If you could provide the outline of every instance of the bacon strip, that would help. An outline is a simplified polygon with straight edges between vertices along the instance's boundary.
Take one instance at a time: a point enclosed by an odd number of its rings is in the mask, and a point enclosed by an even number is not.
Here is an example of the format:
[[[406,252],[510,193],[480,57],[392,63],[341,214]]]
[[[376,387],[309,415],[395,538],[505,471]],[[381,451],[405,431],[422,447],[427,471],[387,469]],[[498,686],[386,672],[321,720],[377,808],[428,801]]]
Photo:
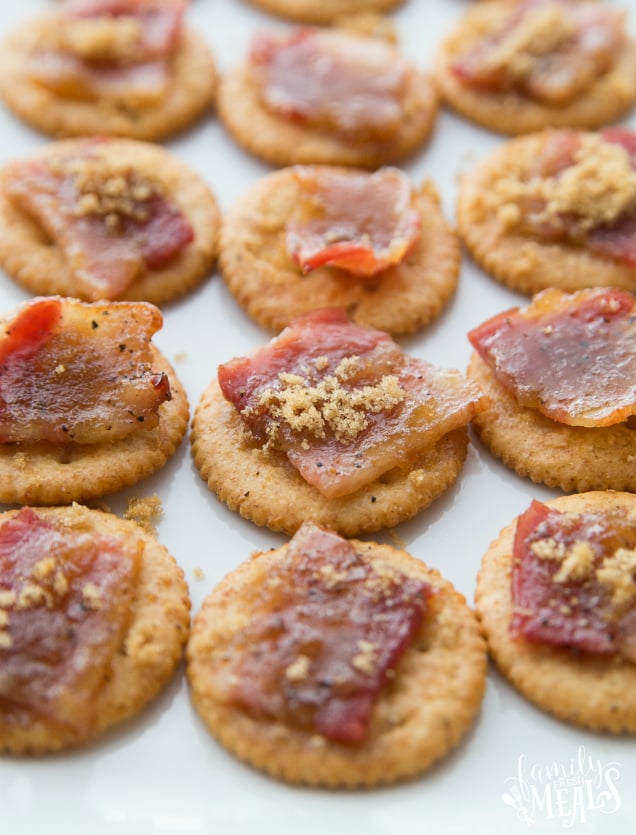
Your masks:
[[[391,266],[401,263],[413,247],[419,236],[421,222],[419,214],[411,205],[411,187],[408,178],[399,169],[385,168],[372,174],[331,170],[324,168],[298,166],[295,170],[295,177],[300,189],[299,199],[286,226],[286,243],[288,252],[305,272],[324,266],[338,267],[356,276],[371,276]]]
[[[421,360],[407,358],[386,333],[351,325],[343,309],[316,311],[294,321],[279,336],[250,357],[234,360],[219,367],[218,378],[224,397],[234,404],[255,439],[284,452],[303,478],[329,499],[353,493],[394,467],[411,467],[417,458],[449,432],[466,424],[487,402],[477,387],[455,371],[440,370]]]
[[[623,42],[623,19],[618,11],[588,3],[578,3],[571,0],[525,0],[516,4],[499,28],[482,36],[472,48],[452,62],[450,69],[461,82],[473,88],[497,93],[514,90],[549,105],[563,106],[584,92],[597,78],[611,67],[614,54]]]
[[[512,636],[532,641],[575,648],[596,654],[621,653],[627,660],[636,661],[636,530],[625,514],[562,513],[534,500],[532,506],[518,519],[514,543],[511,586],[514,609],[510,628]]]
[[[362,743],[369,733],[374,707],[388,678],[411,643],[426,613],[427,599],[435,592],[428,584],[383,566],[378,572],[370,562],[363,560],[347,540],[307,522],[290,541],[284,560],[272,568],[253,605],[248,625],[233,637],[228,653],[232,659],[227,673],[224,696],[253,715],[264,716],[341,743]]]
[[[156,192],[143,201],[131,200],[132,206],[138,208],[143,219],[112,213],[110,219],[116,219],[115,225],[109,225],[105,214],[81,214],[81,195],[77,187],[73,168],[74,162],[83,161],[89,169],[92,163],[97,171],[104,162],[91,151],[91,142],[76,157],[57,160],[29,160],[13,162],[4,171],[4,190],[20,209],[35,219],[62,250],[69,270],[77,283],[77,294],[87,299],[117,298],[146,270],[160,269],[168,265],[194,238],[193,227],[175,204]],[[133,172],[124,172],[124,178],[131,179]],[[108,140],[99,143],[102,147]]]
[[[556,290],[547,290],[537,295],[529,306],[510,310],[493,317],[468,333],[469,341],[492,369],[501,385],[515,396],[521,406],[534,408],[553,420],[567,425],[592,427],[618,424],[636,413],[636,302],[632,294],[625,291],[597,288],[568,295]]]
[[[124,550],[118,540],[102,535],[89,535],[53,525],[29,508],[24,508],[0,527],[0,610],[3,614],[0,647],[0,702],[5,720],[18,722],[41,716],[52,722],[81,731],[94,723],[95,698],[107,676],[114,654],[118,652],[128,624],[143,544]]]
[[[402,118],[402,99],[407,70],[406,62],[388,45],[376,39],[340,32],[302,28],[293,30],[288,34],[261,33],[254,40],[250,55],[251,66],[265,106],[284,117],[330,131],[335,131],[369,141],[386,141],[392,139],[400,129]]]
[[[171,398],[169,380],[164,372],[156,373],[151,370],[153,355],[150,344],[151,335],[162,325],[159,309],[144,303],[84,304],[80,302],[53,298],[35,300],[24,306],[14,319],[4,323],[4,330],[0,338],[0,443],[30,442],[79,443],[83,444],[106,443],[126,437],[133,432],[147,430],[157,426],[159,405]]]
[[[164,95],[170,79],[168,62],[179,40],[186,4],[181,0],[72,0],[61,7],[50,44],[44,42],[30,58],[30,76],[33,81],[63,97],[94,100],[106,97],[125,99],[129,104],[150,105],[158,103]],[[122,45],[124,30],[119,37],[113,34],[111,43],[99,34],[100,21],[120,21],[136,25],[134,40],[125,49]]]

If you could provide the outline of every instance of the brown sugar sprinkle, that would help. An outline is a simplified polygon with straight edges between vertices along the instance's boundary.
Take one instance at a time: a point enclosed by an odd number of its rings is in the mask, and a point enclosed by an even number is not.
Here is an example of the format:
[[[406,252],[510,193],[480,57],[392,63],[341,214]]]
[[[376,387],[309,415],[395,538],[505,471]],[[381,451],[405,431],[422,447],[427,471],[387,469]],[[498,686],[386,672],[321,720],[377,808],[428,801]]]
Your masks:
[[[129,168],[119,168],[109,161],[92,157],[79,159],[63,160],[53,166],[56,174],[65,177],[71,177],[77,194],[74,209],[75,217],[100,217],[110,228],[117,229],[126,218],[142,224],[150,217],[150,201],[161,194],[160,186]]]
[[[63,26],[58,27],[55,46],[62,51],[69,52],[86,61],[93,62],[114,62],[118,64],[135,63],[138,59],[138,49],[143,37],[141,23],[132,17],[125,16],[92,18],[63,21]]]
[[[328,428],[341,443],[352,442],[368,425],[367,414],[390,410],[404,400],[405,392],[395,375],[384,375],[377,384],[348,388],[342,384],[355,373],[359,362],[357,356],[343,359],[332,375],[327,376],[314,386],[304,377],[297,374],[281,373],[277,376],[281,384],[280,388],[269,388],[262,392],[257,404],[267,409],[274,421],[270,429],[270,436],[274,436],[277,430],[276,420],[285,422],[293,432],[306,433],[316,438],[324,438]]]
[[[559,47],[563,42],[576,34],[576,27],[573,20],[564,15],[561,7],[555,5],[536,9],[528,13],[520,24],[511,29],[510,33],[499,42],[485,58],[486,66],[493,71],[502,69],[511,79],[523,80],[531,70],[537,56],[545,55]]]
[[[630,549],[618,548],[612,556],[605,558],[602,564],[596,571],[596,578],[602,585],[609,586],[612,592],[612,604],[619,608],[628,607],[636,598],[636,581],[634,576],[636,572],[636,550]]]
[[[567,214],[582,234],[596,226],[614,221],[636,204],[636,172],[632,167],[627,151],[617,143],[608,142],[594,135],[582,136],[580,147],[574,155],[574,164],[564,169],[558,177],[533,177],[524,180],[521,174],[503,178],[495,184],[494,195],[498,205],[497,216],[504,229],[514,226],[522,220],[521,203],[539,201],[542,208],[532,213],[531,221],[538,224]]]
[[[123,515],[124,518],[135,522],[147,532],[156,537],[157,532],[155,522],[163,517],[163,509],[160,497],[155,494],[154,495],[141,498],[132,496],[128,501],[127,508]]]

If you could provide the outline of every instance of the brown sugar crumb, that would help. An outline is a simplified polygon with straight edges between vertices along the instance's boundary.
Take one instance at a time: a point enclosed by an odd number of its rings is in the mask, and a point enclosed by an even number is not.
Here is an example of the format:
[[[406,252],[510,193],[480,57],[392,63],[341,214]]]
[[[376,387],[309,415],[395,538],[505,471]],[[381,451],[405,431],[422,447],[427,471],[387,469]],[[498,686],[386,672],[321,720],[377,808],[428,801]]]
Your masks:
[[[537,57],[552,52],[562,43],[576,34],[576,28],[573,20],[564,15],[562,7],[554,5],[536,9],[526,15],[520,25],[514,27],[486,56],[485,64],[492,71],[501,70],[512,80],[522,80],[529,74]]]
[[[546,538],[534,542],[530,545],[530,549],[533,554],[540,559],[555,560],[562,561],[565,556],[565,547],[562,542],[558,542],[553,538]]]
[[[71,177],[77,194],[74,209],[75,217],[101,217],[107,225],[116,230],[126,218],[141,223],[147,221],[150,215],[149,201],[161,194],[160,186],[128,168],[119,168],[107,159],[80,158],[69,160],[61,160],[54,164],[54,171],[62,176]]]
[[[628,152],[616,143],[607,142],[596,136],[588,135],[581,138],[581,144],[574,157],[574,164],[564,169],[558,177],[542,178],[536,176],[524,181],[519,175],[503,178],[495,186],[495,198],[499,204],[497,211],[498,220],[504,228],[514,227],[523,219],[520,204],[526,201],[539,201],[542,208],[532,213],[531,222],[539,224],[565,215],[572,219],[581,234],[598,225],[613,222],[636,203],[636,171],[632,168]]]
[[[621,609],[631,604],[636,597],[636,582],[634,576],[636,572],[636,550],[620,548],[611,556],[606,558],[596,572],[596,578],[603,586],[609,586],[612,592],[612,604]]]
[[[86,61],[111,61],[122,64],[136,62],[139,44],[142,40],[142,30],[139,22],[129,15],[109,18],[81,19],[66,22],[58,29],[57,44],[61,50],[69,52]]]
[[[357,644],[359,652],[351,659],[351,665],[357,670],[365,674],[372,675],[375,670],[377,658],[377,651],[374,643],[364,640],[359,640]]]
[[[82,587],[82,604],[86,609],[95,610],[100,610],[102,603],[102,598],[98,589],[94,583],[88,582]]]
[[[52,606],[52,600],[51,596],[42,586],[27,581],[22,587],[18,595],[15,607],[19,610],[34,608],[43,605]]]
[[[594,552],[590,544],[584,541],[575,541],[573,545],[567,550],[559,569],[553,578],[553,582],[558,583],[566,583],[572,580],[580,580],[586,577],[592,571],[594,560]]]
[[[305,432],[316,438],[325,438],[327,428],[333,432],[337,440],[343,443],[352,442],[368,425],[367,414],[391,410],[405,398],[405,393],[395,375],[385,375],[377,384],[348,389],[343,386],[337,374],[327,376],[315,386],[301,375],[282,373],[278,377],[282,385],[281,389],[269,388],[262,392],[257,404],[266,408],[274,419],[284,421],[292,431],[300,433]]]
[[[156,532],[155,520],[163,518],[163,510],[160,498],[156,494],[145,498],[132,497],[129,499],[127,508],[123,516],[126,519],[132,520],[149,533],[156,536]]]
[[[288,666],[285,671],[285,677],[291,681],[301,681],[306,679],[308,675],[311,661],[309,657],[303,654],[300,654],[291,665]]]
[[[199,567],[195,567],[193,571],[193,573],[194,577],[198,580],[203,580],[205,577],[205,572]]]

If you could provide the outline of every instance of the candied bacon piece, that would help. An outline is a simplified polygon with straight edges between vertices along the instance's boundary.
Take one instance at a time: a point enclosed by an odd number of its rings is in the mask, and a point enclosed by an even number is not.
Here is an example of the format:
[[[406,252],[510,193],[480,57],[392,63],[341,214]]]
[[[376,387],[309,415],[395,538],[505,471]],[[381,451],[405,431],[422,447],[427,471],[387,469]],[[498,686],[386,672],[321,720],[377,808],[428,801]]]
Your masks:
[[[161,327],[161,313],[154,306],[144,303],[89,304],[57,298],[44,298],[28,302],[12,320],[5,320],[0,339],[0,442],[107,443],[157,426],[159,405],[171,397],[169,381],[165,372],[153,372],[150,365],[154,357],[150,343],[151,335]]]
[[[450,69],[463,84],[477,89],[499,93],[514,90],[549,105],[564,105],[582,93],[603,73],[611,67],[613,55],[623,42],[623,17],[616,10],[565,0],[527,0],[516,4],[498,28],[480,37],[472,48],[452,62]]]
[[[143,546],[141,542],[125,551],[119,542],[111,537],[89,534],[52,524],[29,508],[24,508],[0,527],[0,704],[5,720],[24,721],[25,717],[43,716],[49,721],[81,730],[93,724],[95,696],[108,676],[113,656],[119,650],[128,625]]]
[[[636,266],[636,192],[626,203],[626,207],[611,220],[600,221],[586,214],[584,205],[579,210],[559,211],[548,205],[549,200],[541,194],[541,184],[558,183],[560,177],[577,164],[579,154],[584,162],[591,152],[598,159],[593,150],[582,153],[583,134],[570,130],[558,130],[548,134],[539,154],[526,173],[527,193],[517,201],[521,214],[517,229],[523,233],[531,235],[544,242],[568,243],[575,246],[583,246],[594,254],[613,259],[630,267]],[[612,128],[601,131],[598,135],[604,142],[620,146],[627,154],[632,169],[636,170],[636,133],[625,129]],[[609,194],[616,193],[616,183],[605,186]]]
[[[140,23],[141,52],[143,57],[164,56],[172,51],[178,39],[186,6],[185,0],[69,0],[63,6],[62,13],[69,21],[73,19],[100,18],[110,17],[115,18],[121,17],[132,18]]]
[[[533,641],[565,646],[597,654],[620,653],[628,660],[636,661],[636,525],[623,513],[562,513],[535,500],[527,511],[519,517],[514,540],[511,585],[513,604],[513,615],[510,626],[512,636]]]
[[[83,297],[92,300],[119,297],[144,271],[165,268],[194,238],[193,227],[174,203],[164,197],[156,185],[131,170],[117,171],[98,152],[108,144],[108,140],[91,140],[86,142],[80,155],[55,159],[34,159],[14,162],[5,168],[4,185],[6,193],[19,208],[34,219],[58,245]]]
[[[63,97],[93,100],[109,96],[125,98],[129,103],[152,104],[160,102],[169,82],[168,60],[174,51],[179,38],[186,6],[183,0],[72,0],[60,7],[49,42],[44,41],[30,57],[30,76],[33,81]]]
[[[407,576],[397,570],[363,559],[346,539],[307,522],[290,541],[284,559],[269,571],[267,581],[258,591],[248,623],[233,637],[228,652],[231,658],[224,690],[226,700],[236,703],[252,715],[271,718],[337,742],[354,744],[364,741],[371,723],[373,708],[386,683],[415,636],[426,613],[427,599],[435,592],[427,583]]]
[[[234,405],[255,440],[284,452],[303,478],[328,498],[351,494],[394,467],[410,467],[422,453],[451,431],[465,425],[487,402],[477,387],[456,371],[438,369],[424,361],[406,357],[387,333],[352,325],[343,309],[316,310],[293,321],[281,334],[250,357],[233,360],[218,367],[218,379],[224,397]]]
[[[341,268],[357,276],[371,276],[403,260],[415,244],[419,236],[421,222],[419,214],[411,205],[411,187],[407,176],[397,168],[384,168],[371,174],[367,173],[297,166],[294,173],[301,192],[286,227],[286,244],[288,252],[306,273],[324,265]]]
[[[402,118],[402,100],[407,70],[406,63],[391,46],[376,39],[348,33],[300,27],[286,34],[260,33],[254,40],[250,55],[252,71],[265,106],[284,117],[330,131],[334,131],[371,141],[386,141],[394,138],[400,129]]]
[[[574,426],[607,426],[622,422],[636,413],[636,300],[628,291],[595,288],[568,294],[552,289],[537,294],[529,306],[510,310],[496,315],[468,333],[471,344],[492,369],[501,385],[514,395],[521,406],[534,408],[555,421]]]

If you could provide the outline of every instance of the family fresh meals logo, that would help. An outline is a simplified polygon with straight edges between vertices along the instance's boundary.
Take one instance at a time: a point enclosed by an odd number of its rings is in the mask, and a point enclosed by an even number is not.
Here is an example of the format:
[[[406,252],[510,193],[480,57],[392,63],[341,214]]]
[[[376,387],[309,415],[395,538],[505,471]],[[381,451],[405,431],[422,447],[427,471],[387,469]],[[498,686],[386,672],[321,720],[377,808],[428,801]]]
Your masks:
[[[593,814],[600,813],[608,815],[617,812],[622,804],[617,784],[620,779],[620,764],[615,762],[604,763],[587,753],[584,746],[580,746],[576,756],[566,762],[538,763],[530,764],[524,754],[519,756],[516,775],[505,780],[506,791],[502,795],[503,801],[515,811],[518,818],[531,827],[538,822],[548,820],[558,820],[564,828],[571,828],[578,824],[585,824]]]

